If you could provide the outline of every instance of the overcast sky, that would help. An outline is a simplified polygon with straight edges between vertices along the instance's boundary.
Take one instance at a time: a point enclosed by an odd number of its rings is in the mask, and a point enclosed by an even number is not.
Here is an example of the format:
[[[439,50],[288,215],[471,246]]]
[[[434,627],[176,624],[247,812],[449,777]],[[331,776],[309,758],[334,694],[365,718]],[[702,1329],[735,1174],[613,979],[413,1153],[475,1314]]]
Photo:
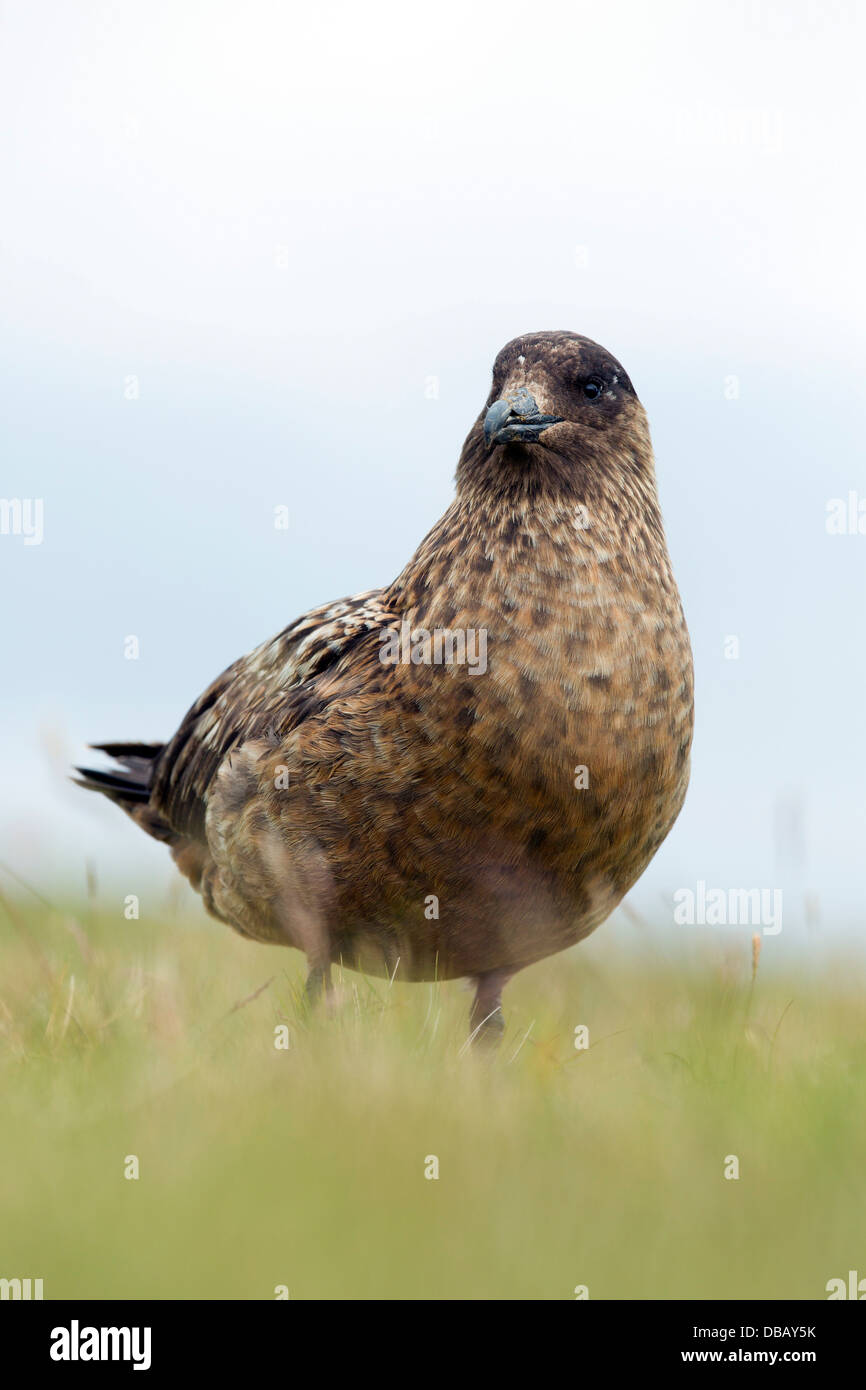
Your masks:
[[[113,809],[63,783],[63,767],[91,738],[164,738],[217,671],[313,604],[390,581],[449,501],[460,444],[485,397],[495,352],[519,332],[566,327],[598,339],[623,361],[650,415],[669,541],[696,651],[697,719],[692,788],[680,820],[632,899],[663,918],[677,886],[785,887],[792,931],[806,891],[818,901],[825,931],[862,924],[866,534],[828,534],[828,502],[866,494],[864,451],[863,7],[855,3],[598,3],[472,4],[60,3],[2,3],[2,496],[43,500],[43,543],[0,534],[3,610],[1,860],[35,884],[83,883],[83,863],[143,894],[167,882],[168,856]],[[273,527],[278,505],[289,507],[288,531]],[[140,640],[139,660],[123,657],[128,635]]]

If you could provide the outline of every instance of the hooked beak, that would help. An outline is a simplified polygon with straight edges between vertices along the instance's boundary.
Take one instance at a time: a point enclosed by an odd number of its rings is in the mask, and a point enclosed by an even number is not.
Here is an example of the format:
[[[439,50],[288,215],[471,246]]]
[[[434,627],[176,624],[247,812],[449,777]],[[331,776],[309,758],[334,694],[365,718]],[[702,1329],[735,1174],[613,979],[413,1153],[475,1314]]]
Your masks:
[[[524,386],[491,404],[484,421],[484,437],[487,445],[537,441],[542,432],[552,425],[561,422],[563,418],[550,415],[542,415],[532,394]]]

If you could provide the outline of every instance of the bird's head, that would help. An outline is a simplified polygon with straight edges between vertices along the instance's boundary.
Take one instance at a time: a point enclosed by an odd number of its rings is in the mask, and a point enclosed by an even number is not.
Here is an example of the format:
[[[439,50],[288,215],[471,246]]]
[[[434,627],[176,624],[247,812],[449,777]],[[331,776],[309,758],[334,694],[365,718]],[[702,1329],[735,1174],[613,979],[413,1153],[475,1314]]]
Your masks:
[[[594,473],[646,468],[652,479],[652,457],[646,416],[624,367],[605,349],[588,338],[569,332],[542,332],[519,336],[504,347],[495,360],[490,394],[465,443],[457,473],[458,489],[479,488],[499,493],[516,490],[524,493],[585,491]]]

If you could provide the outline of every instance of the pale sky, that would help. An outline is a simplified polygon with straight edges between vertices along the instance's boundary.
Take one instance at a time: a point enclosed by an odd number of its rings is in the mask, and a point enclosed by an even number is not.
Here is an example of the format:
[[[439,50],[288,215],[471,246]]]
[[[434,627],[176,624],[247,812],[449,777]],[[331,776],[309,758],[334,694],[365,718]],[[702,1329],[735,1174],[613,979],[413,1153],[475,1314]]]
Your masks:
[[[44,501],[43,544],[0,534],[3,623],[1,860],[36,885],[82,885],[84,858],[132,892],[168,881],[169,859],[113,809],[65,784],[61,771],[89,739],[169,737],[185,709],[223,666],[314,604],[390,581],[450,500],[458,450],[486,394],[494,354],[517,333],[563,327],[595,337],[621,359],[650,415],[669,541],[695,647],[697,723],[692,785],[682,817],[632,897],[642,910],[669,917],[672,891],[697,883],[786,889],[792,929],[804,891],[816,895],[826,931],[862,923],[866,535],[826,533],[827,502],[866,492],[863,434],[863,7],[853,3],[615,3],[457,4],[59,3],[1,4],[2,496]],[[273,529],[275,506],[289,507],[289,531]],[[139,637],[140,659],[124,660],[124,637]],[[739,660],[724,658],[727,637],[739,638]]]

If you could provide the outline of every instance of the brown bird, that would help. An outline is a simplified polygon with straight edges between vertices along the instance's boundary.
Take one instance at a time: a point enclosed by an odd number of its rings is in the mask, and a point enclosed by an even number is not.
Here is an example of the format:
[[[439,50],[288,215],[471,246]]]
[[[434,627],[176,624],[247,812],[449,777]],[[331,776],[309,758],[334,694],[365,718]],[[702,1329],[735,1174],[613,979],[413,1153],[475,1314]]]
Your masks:
[[[501,1031],[501,986],[517,971],[580,940],[601,923],[635,882],[671,828],[686,795],[693,721],[691,648],[663,532],[647,418],[627,374],[607,350],[577,333],[548,331],[516,338],[496,358],[490,395],[466,438],[457,469],[455,498],[393,584],[312,611],[227,669],[195,703],[168,744],[95,744],[121,766],[110,773],[81,769],[82,785],[104,792],[150,834],[163,841],[212,914],[252,939],[295,946],[307,953],[310,995],[329,989],[331,963],[416,981],[470,976],[478,986],[470,1018],[473,1034]]]

